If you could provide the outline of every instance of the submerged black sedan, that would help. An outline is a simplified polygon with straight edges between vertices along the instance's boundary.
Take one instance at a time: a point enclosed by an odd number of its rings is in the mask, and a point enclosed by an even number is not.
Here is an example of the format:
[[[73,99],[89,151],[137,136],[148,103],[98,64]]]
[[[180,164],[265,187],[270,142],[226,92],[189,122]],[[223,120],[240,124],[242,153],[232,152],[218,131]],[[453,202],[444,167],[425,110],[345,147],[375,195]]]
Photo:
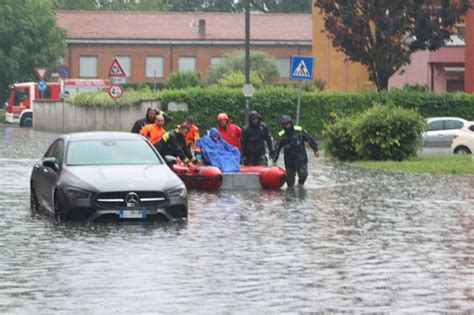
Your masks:
[[[30,185],[31,190],[30,197],[32,210],[42,209],[62,220],[90,221],[166,221],[187,218],[187,191],[182,181],[175,175],[167,164],[173,164],[173,158],[165,157],[166,163],[153,146],[140,135],[116,132],[86,132],[64,135],[55,140],[46,152],[43,159],[33,166]]]

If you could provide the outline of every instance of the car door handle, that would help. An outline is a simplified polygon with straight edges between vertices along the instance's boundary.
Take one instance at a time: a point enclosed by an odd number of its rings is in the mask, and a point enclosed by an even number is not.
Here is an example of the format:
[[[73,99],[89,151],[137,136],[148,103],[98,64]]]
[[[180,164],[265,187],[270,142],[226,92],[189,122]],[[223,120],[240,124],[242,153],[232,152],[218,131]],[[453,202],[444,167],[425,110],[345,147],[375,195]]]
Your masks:
[[[48,174],[48,170],[47,169],[43,169],[43,173],[46,174]]]

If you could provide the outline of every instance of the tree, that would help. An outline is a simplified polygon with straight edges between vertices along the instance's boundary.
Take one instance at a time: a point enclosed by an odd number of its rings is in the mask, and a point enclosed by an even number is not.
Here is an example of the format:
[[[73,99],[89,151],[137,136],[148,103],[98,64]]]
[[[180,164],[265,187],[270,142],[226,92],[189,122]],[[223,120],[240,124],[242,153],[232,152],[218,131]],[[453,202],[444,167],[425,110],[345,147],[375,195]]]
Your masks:
[[[53,70],[59,65],[59,59],[63,54],[66,46],[65,41],[66,32],[56,26],[56,19],[52,7],[51,1],[47,0],[25,0],[20,3],[16,0],[3,0],[0,6],[0,55],[0,92],[3,99],[7,90],[8,85],[17,81],[25,81],[36,80],[34,73],[34,68],[40,66],[46,66]]]
[[[460,0],[453,3],[448,0],[428,1],[422,0],[316,0],[315,4],[320,10],[324,17],[325,31],[331,40],[335,48],[346,55],[347,59],[367,66],[370,77],[379,91],[388,88],[388,79],[403,66],[410,63],[410,56],[415,52],[421,50],[435,50],[446,45],[455,24],[459,22],[469,7],[469,0]]]
[[[224,55],[222,60],[217,65],[211,66],[208,72],[208,82],[212,84],[216,84],[224,77],[232,73],[245,73],[245,55],[243,51],[237,51]],[[251,69],[256,72],[263,84],[272,82],[279,77],[278,69],[275,60],[270,58],[267,54],[261,51],[251,51]]]

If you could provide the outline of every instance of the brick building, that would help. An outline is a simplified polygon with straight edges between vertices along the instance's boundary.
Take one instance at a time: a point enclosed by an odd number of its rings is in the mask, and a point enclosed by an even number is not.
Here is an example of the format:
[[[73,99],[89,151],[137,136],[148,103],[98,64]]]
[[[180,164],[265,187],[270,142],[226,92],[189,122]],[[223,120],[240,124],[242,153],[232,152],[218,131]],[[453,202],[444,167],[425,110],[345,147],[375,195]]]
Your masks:
[[[67,49],[63,61],[71,66],[71,77],[80,78],[107,78],[112,59],[117,58],[126,72],[129,81],[161,81],[166,79],[171,72],[195,69],[201,74],[201,78],[206,79],[208,68],[213,64],[219,62],[223,54],[244,49],[245,27],[245,14],[235,13],[183,13],[137,12],[71,11],[57,11],[58,25],[67,31]],[[276,60],[282,80],[288,77],[291,54],[312,55],[312,21],[311,14],[251,14],[251,49],[264,51]]]

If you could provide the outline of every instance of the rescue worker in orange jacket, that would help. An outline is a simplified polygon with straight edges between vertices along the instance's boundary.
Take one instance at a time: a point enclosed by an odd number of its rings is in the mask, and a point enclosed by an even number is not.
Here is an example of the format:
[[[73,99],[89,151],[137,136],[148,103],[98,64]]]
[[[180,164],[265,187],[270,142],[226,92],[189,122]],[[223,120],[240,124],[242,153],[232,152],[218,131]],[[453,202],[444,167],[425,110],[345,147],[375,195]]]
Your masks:
[[[194,153],[196,154],[200,153],[200,148],[196,147],[196,143],[200,137],[200,131],[198,127],[194,124],[194,120],[193,116],[190,115],[185,118],[185,124],[189,126],[190,130],[186,137],[186,143],[188,144],[192,144],[193,150],[194,148]]]
[[[141,129],[140,134],[145,137],[153,144],[154,144],[160,140],[162,136],[167,132],[164,128],[165,120],[163,115],[157,115],[155,118],[155,122],[151,124],[146,125]]]
[[[241,146],[242,135],[242,131],[240,127],[235,124],[233,124],[231,120],[226,113],[221,113],[217,116],[218,126],[218,130],[224,140],[240,150]]]

